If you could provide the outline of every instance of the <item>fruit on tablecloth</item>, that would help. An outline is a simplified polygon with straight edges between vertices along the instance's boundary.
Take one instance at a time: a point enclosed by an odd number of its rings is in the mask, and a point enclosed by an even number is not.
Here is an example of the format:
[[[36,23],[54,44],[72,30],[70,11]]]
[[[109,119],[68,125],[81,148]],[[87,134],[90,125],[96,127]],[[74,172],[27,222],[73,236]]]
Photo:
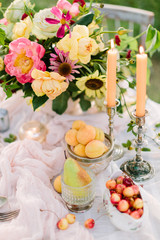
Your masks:
[[[136,198],[133,204],[133,206],[135,209],[139,209],[143,208],[143,200],[140,198]]]
[[[91,229],[95,226],[95,222],[94,219],[90,218],[86,220],[84,224],[85,227],[89,229]]]
[[[83,157],[87,157],[87,156],[85,152],[85,146],[83,144],[79,144],[75,146],[73,150],[75,154],[77,154],[79,156]]]
[[[129,205],[128,201],[127,201],[124,199],[122,199],[118,204],[117,209],[121,212],[125,212],[129,209]]]
[[[73,122],[72,125],[72,129],[74,129],[78,130],[82,127],[86,126],[86,123],[84,121],[80,120],[77,120]]]
[[[77,130],[75,129],[71,129],[69,130],[68,130],[65,136],[65,140],[68,144],[72,146],[76,146],[78,144],[77,137]]]
[[[78,163],[78,162],[71,158],[69,158],[65,161],[64,168],[64,183],[67,185],[74,187],[82,187],[88,185],[92,180],[90,176],[85,169],[81,167]]]
[[[53,184],[54,188],[58,193],[62,193],[61,186],[61,175],[60,175],[56,177]]]
[[[78,133],[77,134],[77,138],[78,142],[84,145],[88,144],[90,141],[94,140],[96,135],[96,131],[94,127],[90,125],[87,125],[79,129]]]
[[[127,176],[120,176],[114,179],[111,179],[106,182],[106,187],[109,189],[110,193],[110,201],[120,212],[128,214],[135,219],[139,219],[143,214],[143,201],[140,192],[139,187],[136,185],[134,183],[131,178],[130,178]]]
[[[108,150],[107,146],[102,142],[98,140],[94,140],[90,142],[86,145],[85,150],[85,152],[87,156],[87,157],[92,158],[96,158],[101,156],[101,155]]]
[[[126,197],[130,197],[134,196],[134,191],[132,187],[126,187],[123,191],[123,195]]]
[[[98,128],[95,127],[96,133],[95,140],[98,140],[103,142],[105,138],[104,131],[103,133],[102,129]]]
[[[121,199],[121,195],[117,193],[112,193],[110,199],[112,204],[118,204],[119,203]]]
[[[66,230],[67,229],[69,225],[67,219],[66,218],[62,218],[58,221],[57,226],[58,228],[62,230]]]
[[[73,214],[68,214],[67,213],[66,218],[69,224],[73,224],[75,222],[76,218],[77,217]]]

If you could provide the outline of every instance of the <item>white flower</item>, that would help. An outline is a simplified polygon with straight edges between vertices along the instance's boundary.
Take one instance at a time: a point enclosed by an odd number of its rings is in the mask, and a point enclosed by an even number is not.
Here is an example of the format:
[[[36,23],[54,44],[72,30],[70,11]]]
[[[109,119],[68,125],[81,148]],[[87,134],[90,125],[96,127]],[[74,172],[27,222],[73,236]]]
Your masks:
[[[26,7],[31,8],[32,6],[30,2],[30,0],[14,0],[9,6],[6,11],[4,15],[4,16],[7,20],[9,22],[14,23],[20,20],[21,20],[22,15],[25,13],[25,6],[28,6]]]
[[[60,25],[61,24],[51,24],[47,23],[45,19],[47,18],[51,18],[56,19],[56,18],[50,10],[51,10],[51,8],[47,8],[42,10],[35,14],[33,21],[33,25],[32,34],[36,36],[39,39],[46,39],[51,38],[55,36],[56,36],[57,30],[59,29]]]

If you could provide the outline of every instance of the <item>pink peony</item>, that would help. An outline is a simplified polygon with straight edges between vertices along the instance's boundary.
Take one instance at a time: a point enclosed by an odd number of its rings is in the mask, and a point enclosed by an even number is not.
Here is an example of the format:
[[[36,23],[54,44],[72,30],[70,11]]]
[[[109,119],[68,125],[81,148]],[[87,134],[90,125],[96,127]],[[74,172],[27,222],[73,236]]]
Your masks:
[[[3,24],[7,26],[8,24],[8,22],[6,18],[2,18],[4,19],[0,19],[0,24]]]
[[[10,43],[9,46],[9,52],[10,53],[5,56],[4,60],[5,66],[6,64],[5,71],[11,76],[16,76],[18,82],[22,83],[23,84],[28,82],[32,82],[33,80],[31,76],[31,73],[34,68],[44,71],[46,70],[46,66],[44,62],[40,60],[44,55],[45,54],[45,50],[43,46],[35,42],[33,42],[25,38],[18,38]]]
[[[58,6],[56,7],[63,11],[64,10],[69,11],[70,14],[74,17],[78,15],[79,13],[79,4],[77,3],[70,4],[72,3],[70,3],[66,0],[59,0],[56,6]]]

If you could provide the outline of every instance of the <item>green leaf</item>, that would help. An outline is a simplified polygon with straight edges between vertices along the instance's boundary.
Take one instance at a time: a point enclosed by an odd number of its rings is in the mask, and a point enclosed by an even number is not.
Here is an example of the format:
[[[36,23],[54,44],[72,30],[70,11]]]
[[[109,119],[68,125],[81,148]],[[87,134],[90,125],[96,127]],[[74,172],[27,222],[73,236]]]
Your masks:
[[[70,82],[68,87],[67,90],[71,92],[77,92],[79,89],[73,81],[71,82]]]
[[[151,149],[149,148],[145,148],[145,147],[140,150],[145,151],[151,151]]]
[[[83,94],[80,99],[80,104],[81,108],[83,111],[87,111],[91,106],[91,102],[85,99]]]
[[[146,33],[146,43],[145,41],[146,49],[147,49],[146,52],[150,52],[152,56],[153,52],[155,52],[159,47],[160,49],[160,32],[156,29],[151,26],[153,25],[149,25]]]
[[[93,20],[94,14],[93,13],[89,13],[79,19],[76,23],[76,24],[73,25],[83,25],[88,26]]]
[[[4,30],[0,28],[0,45],[4,45],[5,37],[6,35]]]
[[[160,123],[158,123],[154,125],[156,126],[154,127],[159,128],[160,127]]]
[[[32,102],[34,111],[42,105],[48,100],[48,97],[45,95],[41,97],[39,97],[35,95],[33,98],[33,101]]]
[[[67,91],[64,92],[60,94],[62,95],[60,95],[53,100],[52,103],[52,110],[61,115],[62,114],[64,113],[67,108],[68,104],[68,100],[70,96],[70,93]]]
[[[31,86],[31,83],[27,83],[23,85],[24,98],[28,97],[33,95],[33,90]]]

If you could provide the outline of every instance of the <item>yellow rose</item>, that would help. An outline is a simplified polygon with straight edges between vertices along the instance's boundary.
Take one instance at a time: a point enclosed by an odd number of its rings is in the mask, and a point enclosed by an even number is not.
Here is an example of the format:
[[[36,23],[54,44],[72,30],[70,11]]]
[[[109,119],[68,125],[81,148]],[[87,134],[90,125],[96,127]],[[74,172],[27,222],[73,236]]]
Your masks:
[[[33,90],[37,96],[42,96],[45,94],[52,100],[56,98],[58,96],[68,88],[68,83],[64,82],[64,81],[66,78],[62,76],[55,72],[48,72],[46,71],[44,72],[40,70],[34,69],[31,74],[31,75],[34,80],[32,83],[32,86]]]
[[[24,37],[28,39],[30,34],[32,30],[32,25],[33,25],[31,20],[29,16],[23,20],[20,20],[22,21],[16,23],[14,26],[12,31],[13,31],[12,39],[14,40],[20,38],[20,37]]]
[[[0,57],[0,70],[1,72],[4,68],[4,62],[2,57]]]
[[[64,51],[65,53],[68,52],[69,52],[69,58],[72,60],[78,60],[83,63],[85,64],[89,62],[91,58],[91,56],[98,48],[98,46],[95,40],[89,37],[89,31],[87,27],[85,26],[80,25],[76,25],[73,29],[72,33],[70,38],[68,34],[57,43],[57,48]]]

